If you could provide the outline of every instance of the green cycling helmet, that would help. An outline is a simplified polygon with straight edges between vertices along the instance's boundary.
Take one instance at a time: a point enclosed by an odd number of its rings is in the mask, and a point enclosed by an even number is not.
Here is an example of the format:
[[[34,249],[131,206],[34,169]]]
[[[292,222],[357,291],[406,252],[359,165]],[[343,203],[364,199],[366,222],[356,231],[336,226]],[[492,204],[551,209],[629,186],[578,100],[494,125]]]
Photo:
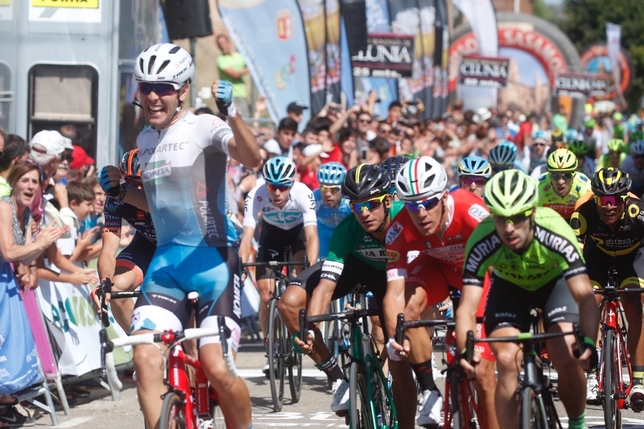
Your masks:
[[[573,172],[577,169],[578,163],[577,157],[570,150],[563,148],[558,149],[549,155],[547,159],[547,168],[549,172]]]
[[[585,128],[594,128],[596,125],[596,120],[591,118],[584,121],[584,124],[583,124]]]
[[[529,176],[525,173],[516,169],[509,169],[501,172],[493,176],[487,184],[484,193],[484,200],[488,208],[492,214],[505,217],[510,217],[522,214],[529,215],[536,205],[538,197],[538,190],[536,182]]]
[[[625,144],[623,140],[618,138],[614,138],[609,140],[607,145],[610,152],[623,152],[625,148]]]
[[[585,155],[588,151],[588,147],[584,140],[574,140],[570,142],[568,149],[574,154],[578,156]]]

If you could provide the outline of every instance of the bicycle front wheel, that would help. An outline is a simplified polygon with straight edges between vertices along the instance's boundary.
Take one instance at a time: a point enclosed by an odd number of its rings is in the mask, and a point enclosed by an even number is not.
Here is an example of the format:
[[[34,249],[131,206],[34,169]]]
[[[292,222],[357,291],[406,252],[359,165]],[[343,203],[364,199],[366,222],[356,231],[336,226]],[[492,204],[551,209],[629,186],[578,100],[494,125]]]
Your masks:
[[[615,351],[616,341],[613,331],[609,329],[604,332],[602,356],[604,362],[603,369],[603,400],[602,404],[604,409],[604,417],[606,429],[616,429],[621,427],[621,411],[617,405],[616,397],[619,393],[617,377],[617,362],[615,361],[616,355]]]
[[[178,394],[174,393],[168,393],[164,398],[160,418],[159,429],[186,429],[185,409],[184,402]]]
[[[525,387],[522,392],[522,401],[520,417],[520,429],[549,429],[548,419],[542,396],[536,392],[532,387]]]
[[[349,425],[350,429],[376,429],[369,415],[369,404],[367,395],[366,386],[363,374],[359,370],[359,366],[357,362],[353,362],[350,366],[349,373]]]
[[[274,411],[279,412],[283,408],[285,372],[284,343],[284,336],[285,328],[277,309],[278,303],[278,299],[272,299],[269,308],[268,333],[268,355],[270,368],[269,373],[269,378]]]
[[[302,354],[298,353],[293,346],[292,339],[289,335],[284,324],[284,336],[285,340],[284,347],[287,352],[288,370],[289,385],[291,394],[292,402],[293,404],[299,402],[301,394],[302,370]]]
[[[376,428],[397,428],[398,426],[397,412],[393,401],[393,397],[388,387],[388,382],[379,364],[377,365],[372,364],[374,384],[373,385],[373,392],[374,412],[376,416]]]

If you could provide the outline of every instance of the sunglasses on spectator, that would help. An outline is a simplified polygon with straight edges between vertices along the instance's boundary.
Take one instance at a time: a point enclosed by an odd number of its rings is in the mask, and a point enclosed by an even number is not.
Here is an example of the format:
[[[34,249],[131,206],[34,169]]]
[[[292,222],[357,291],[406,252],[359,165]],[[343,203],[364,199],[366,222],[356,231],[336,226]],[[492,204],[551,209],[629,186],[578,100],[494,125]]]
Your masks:
[[[468,187],[472,185],[473,184],[479,187],[481,187],[485,185],[487,181],[485,178],[475,177],[462,177],[460,180],[462,185],[466,187]]]
[[[394,130],[390,129],[381,129],[380,132],[384,134],[389,134]]]
[[[341,186],[335,186],[321,185],[320,189],[321,193],[324,193],[329,192],[334,195],[341,191]]]
[[[550,173],[551,177],[552,178],[556,181],[563,179],[563,180],[568,181],[572,179],[573,175],[572,173]]]
[[[139,92],[144,95],[148,95],[152,92],[161,97],[176,94],[177,90],[173,84],[167,83],[159,83],[139,82],[138,84]]]
[[[505,216],[493,215],[493,220],[499,224],[506,225],[510,223],[513,225],[521,225],[529,219],[533,212],[533,210],[529,210],[524,213],[512,216]]]
[[[372,123],[372,120],[368,119],[359,119],[358,121],[362,123],[366,123],[368,124]]]
[[[381,206],[383,202],[387,196],[386,194],[381,196],[361,202],[355,203],[350,203],[352,211],[358,214],[362,212],[363,210],[372,211],[377,208]]]
[[[427,211],[428,211],[436,207],[439,203],[444,193],[440,193],[442,194],[419,201],[409,201],[405,202],[405,206],[409,211],[414,212],[418,212],[422,208]]]
[[[595,196],[595,203],[602,208],[606,208],[609,204],[613,207],[620,207],[625,204],[625,201],[628,197],[628,195],[609,195],[605,196]]]
[[[290,186],[285,185],[281,185],[267,184],[267,188],[271,191],[276,191],[285,192],[289,190],[290,188]]]

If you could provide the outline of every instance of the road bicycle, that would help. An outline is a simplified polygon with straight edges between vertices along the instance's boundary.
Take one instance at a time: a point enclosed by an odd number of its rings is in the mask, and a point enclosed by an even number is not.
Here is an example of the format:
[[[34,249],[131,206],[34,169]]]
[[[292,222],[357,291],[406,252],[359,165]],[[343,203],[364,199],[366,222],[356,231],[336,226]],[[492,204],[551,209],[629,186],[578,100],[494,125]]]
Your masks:
[[[114,348],[132,345],[162,343],[168,346],[163,356],[164,366],[164,383],[168,388],[168,392],[164,394],[159,426],[162,429],[192,429],[231,428],[220,409],[218,392],[210,385],[201,362],[183,351],[180,345],[183,341],[211,336],[218,336],[226,341],[221,341],[224,359],[229,373],[234,379],[238,376],[229,342],[230,330],[226,325],[224,316],[217,316],[218,326],[214,328],[192,328],[181,331],[169,331],[131,336],[110,340],[105,329],[100,330],[102,366],[112,389],[120,390],[122,386],[117,374],[112,353]],[[132,292],[112,293],[113,299],[133,296]],[[197,292],[190,292],[187,298],[196,303],[198,296]],[[101,284],[101,289],[108,293],[112,283],[107,279],[110,285]],[[188,373],[188,368],[192,368],[192,378]],[[102,306],[105,298],[101,298]]]
[[[517,392],[520,404],[520,429],[563,429],[557,413],[551,390],[551,385],[549,377],[544,375],[542,362],[540,357],[541,343],[544,341],[568,335],[575,335],[577,344],[575,353],[577,357],[584,351],[586,346],[583,341],[584,335],[576,322],[572,331],[566,332],[541,333],[537,334],[531,332],[521,333],[515,336],[475,339],[472,331],[467,332],[466,347],[466,356],[470,363],[475,343],[490,342],[511,342],[520,345],[523,350],[523,358],[522,362],[523,374],[519,374],[519,384]]]
[[[281,411],[284,401],[284,387],[287,372],[292,402],[293,404],[299,401],[301,393],[302,371],[302,355],[296,352],[293,346],[291,337],[278,311],[279,300],[289,283],[290,279],[289,267],[307,265],[306,259],[304,262],[287,262],[269,261],[243,264],[243,268],[258,267],[264,267],[271,268],[275,275],[275,284],[269,304],[267,334],[267,354],[269,365],[269,376],[273,406],[275,412]],[[287,255],[291,253],[287,251]]]
[[[444,428],[465,429],[476,429],[477,425],[477,403],[475,389],[471,382],[460,369],[459,360],[459,355],[456,344],[455,329],[455,320],[447,319],[404,320],[404,314],[400,313],[397,317],[396,335],[395,339],[398,344],[403,344],[404,338],[404,332],[408,329],[433,327],[431,328],[446,327],[447,331],[445,335],[445,347],[447,359],[442,362],[448,366],[442,372],[446,374],[445,381],[445,394],[443,414]]]
[[[643,288],[635,288],[619,289],[618,273],[615,267],[610,267],[608,271],[608,279],[606,285],[603,289],[595,290],[595,294],[603,296],[600,303],[601,361],[598,378],[598,398],[603,404],[605,425],[606,429],[621,429],[622,425],[621,416],[621,410],[629,408],[626,402],[632,388],[633,384],[628,385],[624,380],[624,375],[628,375],[628,380],[632,380],[632,367],[627,349],[625,320],[625,313],[619,296],[625,294],[640,294],[644,292]]]
[[[346,417],[347,423],[351,429],[398,429],[398,418],[392,395],[388,385],[388,380],[383,371],[373,337],[369,334],[368,317],[378,315],[378,310],[374,308],[355,308],[341,312],[312,316],[306,316],[306,309],[301,309],[299,314],[300,324],[300,332],[308,332],[307,328],[310,324],[323,322],[338,321],[348,324],[350,333],[348,349],[339,351],[348,356],[349,367],[348,371],[349,391],[349,412]]]

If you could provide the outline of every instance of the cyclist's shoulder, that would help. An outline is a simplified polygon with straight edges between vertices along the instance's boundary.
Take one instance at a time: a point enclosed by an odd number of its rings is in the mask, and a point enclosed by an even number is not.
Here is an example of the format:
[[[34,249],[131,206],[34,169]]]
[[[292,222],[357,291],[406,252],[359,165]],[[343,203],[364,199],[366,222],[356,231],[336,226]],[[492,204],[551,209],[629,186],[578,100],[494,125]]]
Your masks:
[[[398,201],[393,201],[390,214],[391,218],[394,218],[404,207],[404,202],[402,201],[396,200]]]

